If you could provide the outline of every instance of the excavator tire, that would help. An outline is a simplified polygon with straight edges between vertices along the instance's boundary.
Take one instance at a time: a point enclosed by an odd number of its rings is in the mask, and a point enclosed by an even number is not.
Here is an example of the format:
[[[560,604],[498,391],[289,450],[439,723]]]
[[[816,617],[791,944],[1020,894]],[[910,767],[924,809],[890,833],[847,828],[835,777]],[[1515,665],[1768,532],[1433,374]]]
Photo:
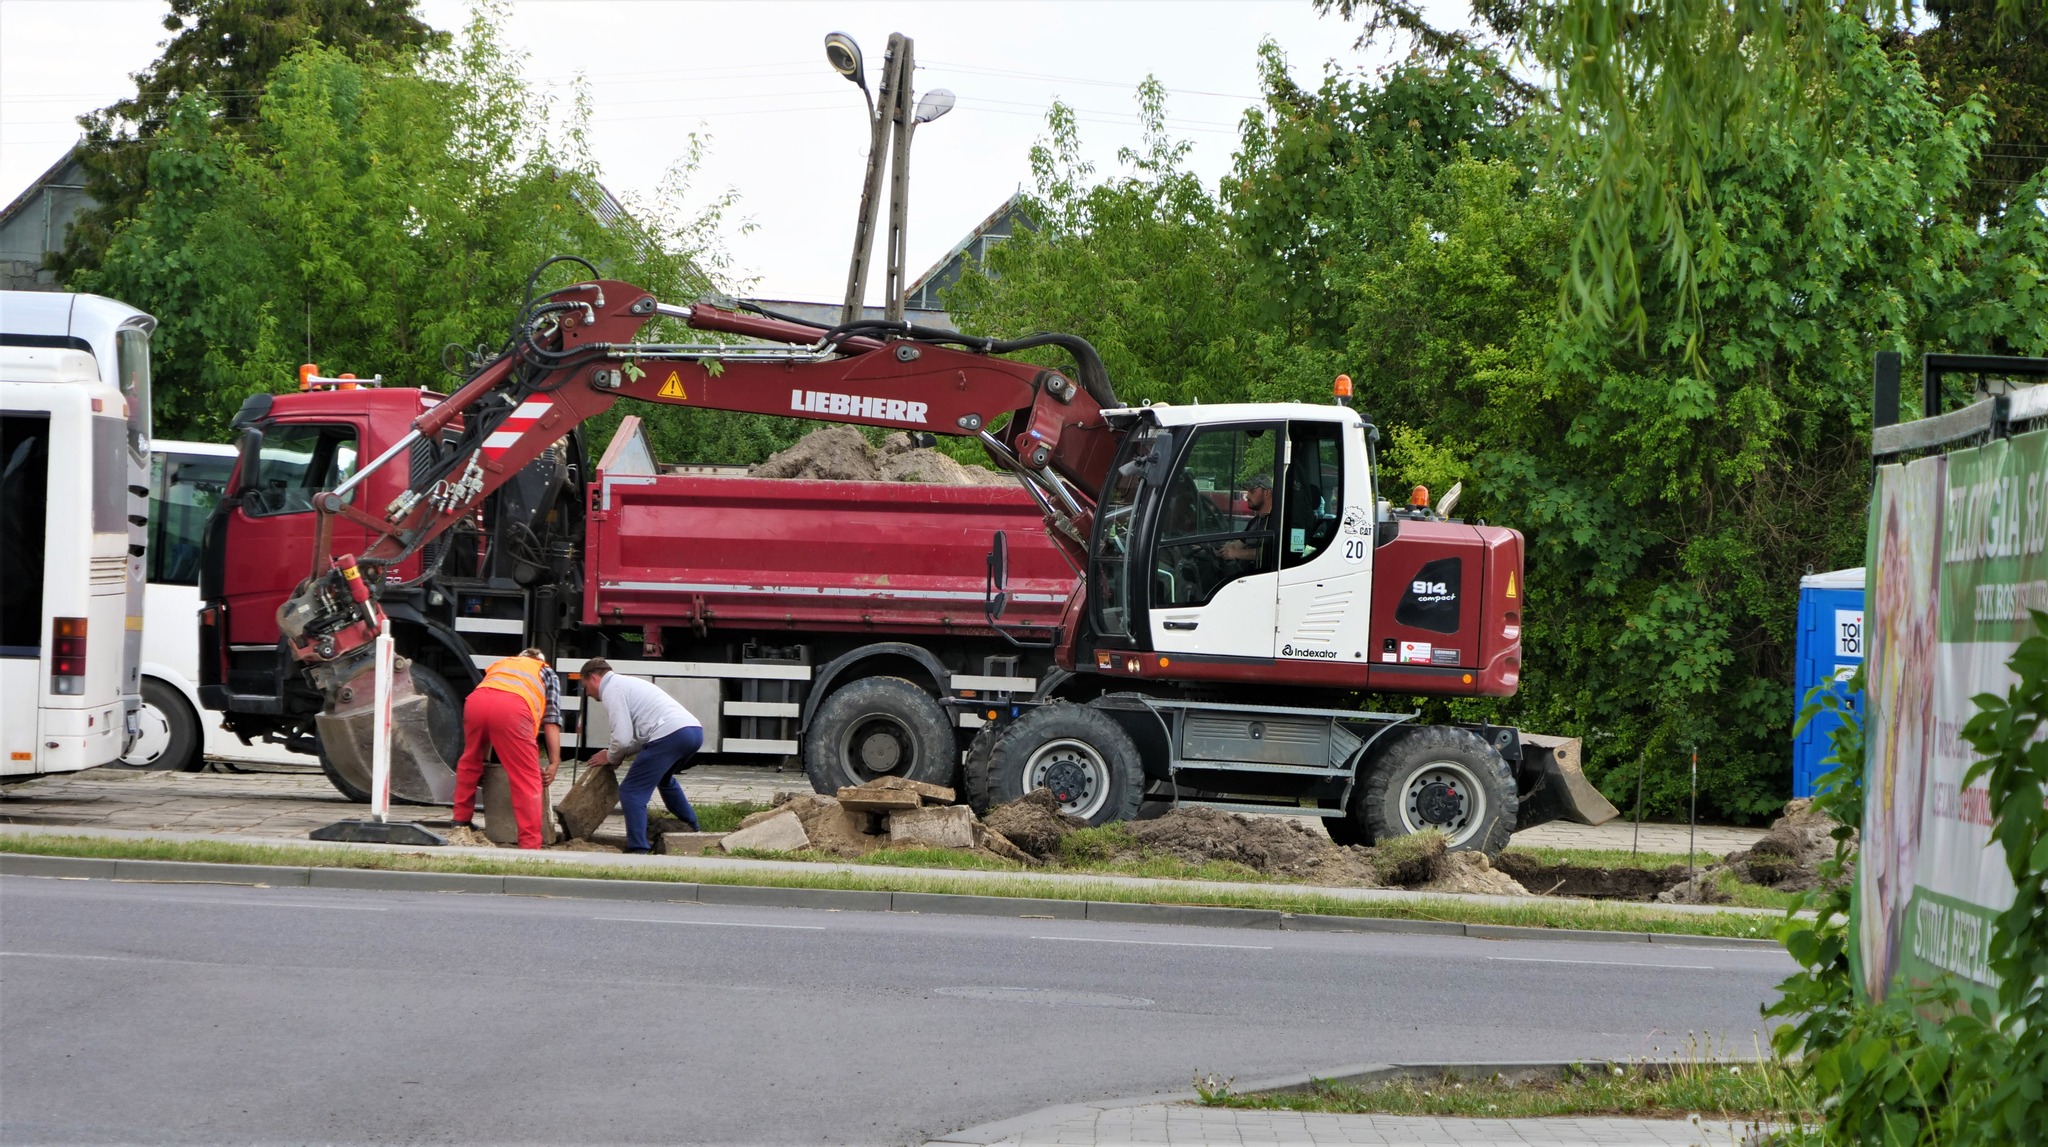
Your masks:
[[[1003,727],[992,722],[979,727],[966,750],[962,767],[962,790],[969,807],[979,815],[985,815],[991,807],[991,773],[993,752]]]
[[[1433,827],[1444,833],[1451,850],[1478,850],[1494,856],[1505,848],[1516,826],[1517,788],[1510,766],[1486,740],[1468,730],[1444,726],[1424,726],[1401,734],[1374,756],[1354,789],[1351,827],[1374,843]]]
[[[859,679],[833,692],[818,708],[804,737],[805,768],[816,792],[831,795],[842,787],[857,786],[888,774],[939,785],[951,785],[957,759],[957,740],[944,710],[930,693],[907,679],[879,676]]]
[[[1092,827],[1137,816],[1145,789],[1142,761],[1136,744],[1115,720],[1094,707],[1058,701],[1033,710],[1012,723],[994,744],[989,771],[990,803],[1000,806],[1041,787],[1050,788],[1066,812],[1085,820]]]

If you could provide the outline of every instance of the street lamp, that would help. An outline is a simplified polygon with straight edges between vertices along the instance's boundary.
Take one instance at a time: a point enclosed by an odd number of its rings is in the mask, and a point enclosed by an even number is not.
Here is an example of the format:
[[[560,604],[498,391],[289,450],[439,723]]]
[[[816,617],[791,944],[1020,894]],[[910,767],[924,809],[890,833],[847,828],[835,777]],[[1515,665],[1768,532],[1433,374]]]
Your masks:
[[[861,317],[882,173],[887,157],[893,153],[890,213],[890,241],[885,318],[897,322],[903,318],[905,289],[903,264],[908,201],[909,147],[915,126],[942,118],[956,103],[952,92],[940,88],[929,93],[911,109],[911,78],[914,67],[912,40],[900,34],[891,34],[883,70],[879,101],[867,91],[861,49],[850,36],[835,31],[825,37],[826,59],[833,70],[861,87],[870,109],[871,142],[841,323],[852,323]],[[893,131],[893,147],[885,147]]]

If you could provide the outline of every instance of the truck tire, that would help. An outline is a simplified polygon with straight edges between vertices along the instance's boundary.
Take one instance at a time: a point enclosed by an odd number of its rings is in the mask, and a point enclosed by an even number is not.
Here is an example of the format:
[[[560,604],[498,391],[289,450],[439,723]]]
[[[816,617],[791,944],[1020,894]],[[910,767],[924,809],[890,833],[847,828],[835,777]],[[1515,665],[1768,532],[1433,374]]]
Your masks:
[[[819,707],[804,738],[805,771],[817,792],[830,795],[842,787],[857,786],[888,774],[939,785],[951,785],[957,762],[957,742],[944,710],[930,693],[904,678],[879,676],[859,679],[833,692]]]
[[[1068,703],[1053,703],[1019,717],[994,743],[989,770],[990,802],[998,805],[1015,800],[1040,787],[1050,788],[1064,810],[1094,826],[1137,816],[1145,788],[1142,762],[1135,742],[1111,717],[1092,707]]]
[[[141,731],[136,742],[120,760],[129,767],[194,772],[204,768],[205,762],[201,749],[202,733],[197,716],[177,689],[154,678],[145,678],[141,684],[142,709],[138,715]]]
[[[1353,825],[1373,843],[1433,827],[1443,832],[1452,850],[1478,850],[1493,856],[1505,848],[1516,825],[1517,788],[1509,765],[1488,742],[1468,730],[1442,726],[1419,727],[1393,741],[1372,760],[1354,795]]]
[[[978,728],[964,755],[961,777],[965,800],[977,815],[985,815],[992,805],[991,796],[991,773],[993,752],[1003,727],[991,721]]]

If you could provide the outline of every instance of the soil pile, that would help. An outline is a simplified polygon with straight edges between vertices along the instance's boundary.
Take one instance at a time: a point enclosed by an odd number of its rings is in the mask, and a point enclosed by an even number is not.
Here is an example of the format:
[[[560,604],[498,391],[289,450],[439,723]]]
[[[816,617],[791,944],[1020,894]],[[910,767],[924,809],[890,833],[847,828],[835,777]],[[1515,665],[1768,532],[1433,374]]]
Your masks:
[[[1015,801],[993,808],[983,819],[983,824],[989,829],[1000,834],[1017,848],[1039,860],[1049,860],[1059,857],[1061,840],[1075,830],[1086,826],[1084,821],[1060,811],[1059,802],[1048,788],[1040,788]]]
[[[1819,866],[1834,856],[1835,842],[1831,835],[1840,823],[1813,808],[1810,799],[1789,801],[1783,815],[1774,822],[1766,835],[1749,848],[1728,854],[1721,863],[1701,872],[1694,880],[1678,882],[1656,898],[1669,903],[1718,903],[1728,899],[1714,886],[1719,873],[1730,872],[1740,881],[1784,892],[1805,892],[1822,886]],[[1847,879],[1853,870],[1853,859],[1846,867],[1841,879]],[[1852,847],[1857,837],[1851,832]]]
[[[1484,853],[1475,851],[1460,851],[1446,854],[1442,872],[1433,879],[1416,886],[1418,891],[1524,896],[1530,895],[1529,891],[1512,876],[1495,868]]]
[[[914,483],[953,485],[1001,485],[1015,481],[1011,476],[981,467],[965,465],[934,449],[915,446],[908,434],[897,431],[884,436],[879,446],[871,445],[859,429],[851,426],[827,426],[812,432],[787,449],[777,453],[751,470],[749,476],[762,478]]]
[[[1443,833],[1433,830],[1424,831],[1383,841],[1367,851],[1375,870],[1386,883],[1401,887],[1413,887],[1426,884],[1446,874],[1448,850]]]
[[[458,825],[440,832],[451,846],[493,848],[499,847],[480,830]]]
[[[1219,861],[1241,865],[1259,873],[1309,883],[1375,888],[1382,883],[1366,851],[1338,846],[1296,817],[1248,817],[1212,808],[1188,807],[1176,809],[1156,819],[1131,823],[1127,831],[1140,847],[1193,864]]]

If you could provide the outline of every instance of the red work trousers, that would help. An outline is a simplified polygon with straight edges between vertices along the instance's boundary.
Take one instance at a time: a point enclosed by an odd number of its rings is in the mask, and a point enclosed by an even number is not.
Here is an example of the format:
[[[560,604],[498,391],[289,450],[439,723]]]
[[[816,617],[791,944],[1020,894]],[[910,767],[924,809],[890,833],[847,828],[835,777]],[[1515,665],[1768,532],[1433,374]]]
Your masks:
[[[533,712],[524,698],[499,689],[478,689],[472,691],[464,706],[465,750],[457,766],[454,811],[455,821],[472,820],[486,747],[494,750],[506,776],[511,793],[518,830],[518,846],[522,849],[541,849],[544,795]]]

